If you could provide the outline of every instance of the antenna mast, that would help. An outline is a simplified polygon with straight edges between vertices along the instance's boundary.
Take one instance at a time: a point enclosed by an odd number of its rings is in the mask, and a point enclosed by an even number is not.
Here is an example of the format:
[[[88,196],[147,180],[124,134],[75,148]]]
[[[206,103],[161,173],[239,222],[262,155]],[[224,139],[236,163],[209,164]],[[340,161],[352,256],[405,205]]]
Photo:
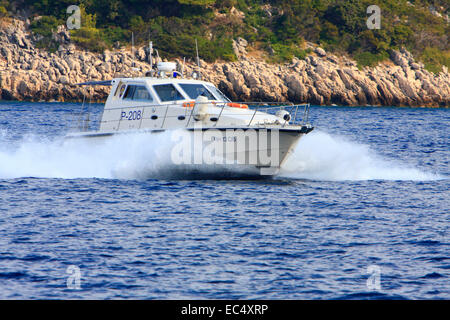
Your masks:
[[[134,34],[132,31],[132,48],[131,52],[132,56],[132,64],[133,68],[135,67],[135,63],[134,58],[135,60],[134,53]]]
[[[184,76],[185,62],[186,58],[184,56],[183,61],[183,62],[181,74],[182,78],[184,78]]]
[[[151,40],[149,43],[149,58],[150,66],[151,70],[150,68],[151,75],[153,78],[153,56],[152,58],[153,50],[153,44]]]
[[[196,49],[196,58],[197,62],[198,70],[199,79],[201,79],[200,64],[199,54],[198,49],[198,45],[197,38],[195,39]]]

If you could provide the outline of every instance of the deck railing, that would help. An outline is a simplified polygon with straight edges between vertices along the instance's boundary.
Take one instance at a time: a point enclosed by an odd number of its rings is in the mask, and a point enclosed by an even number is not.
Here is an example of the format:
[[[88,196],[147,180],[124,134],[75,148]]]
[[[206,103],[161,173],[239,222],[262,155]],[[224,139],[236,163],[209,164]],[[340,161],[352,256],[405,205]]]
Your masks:
[[[214,120],[213,127],[220,127],[220,118],[229,115],[239,118],[248,119],[250,116],[250,122],[244,126],[270,124],[268,123],[261,123],[255,119],[259,112],[275,115],[279,111],[283,110],[289,112],[291,119],[282,121],[278,124],[282,126],[290,125],[305,125],[309,124],[309,112],[310,104],[291,104],[272,102],[248,102],[234,103],[247,105],[249,109],[241,109],[241,113],[228,113],[226,112],[235,108],[228,106],[228,103],[220,102],[221,103],[208,101],[209,102],[195,102],[196,105],[201,104],[214,105],[221,109],[218,115],[213,114],[209,115],[211,121]],[[164,108],[161,124],[158,128],[163,129],[168,120],[172,118],[177,118],[182,121],[185,127],[192,125],[197,122],[194,118],[194,103],[179,102],[171,104],[149,105],[126,107],[118,109],[121,115],[140,110],[140,116],[132,119],[135,121],[139,121],[138,125],[133,129],[142,129],[142,123],[146,120],[152,120],[155,114],[145,111],[157,108]],[[89,110],[79,113],[77,124],[78,130],[84,132],[92,130],[93,126]],[[118,120],[101,120],[97,122],[101,125],[114,123],[118,124],[113,127],[118,131],[121,126],[122,122],[130,120],[121,116]],[[184,106],[184,114],[170,115],[169,110],[175,106]],[[296,118],[303,111],[303,116],[299,119]],[[152,129],[158,129],[153,126]],[[86,109],[82,106],[82,110]]]

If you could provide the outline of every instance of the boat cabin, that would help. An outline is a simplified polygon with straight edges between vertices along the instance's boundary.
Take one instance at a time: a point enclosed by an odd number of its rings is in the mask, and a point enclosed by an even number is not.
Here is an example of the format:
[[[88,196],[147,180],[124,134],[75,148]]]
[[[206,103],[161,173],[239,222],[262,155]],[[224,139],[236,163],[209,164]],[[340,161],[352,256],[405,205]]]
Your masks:
[[[195,101],[200,96],[206,97],[208,101],[210,101],[226,103],[230,101],[220,90],[210,83],[198,80],[169,78],[130,78],[120,79],[121,78],[112,80],[112,86],[111,91],[105,105],[105,109],[109,109],[149,105],[175,105],[190,101]]]
[[[212,83],[200,80],[196,77],[189,79],[185,78],[177,72],[175,63],[167,62],[159,62],[157,71],[152,70],[148,76],[132,78],[116,78],[110,81],[86,82],[78,85],[111,85],[111,90],[105,104],[100,124],[99,131],[107,133],[128,130],[137,130],[141,129],[158,130],[185,128],[191,128],[200,124],[204,127],[247,127],[251,125],[287,125],[291,118],[290,113],[280,108],[276,115],[270,114],[259,109],[252,110],[245,104],[233,103],[216,87]]]

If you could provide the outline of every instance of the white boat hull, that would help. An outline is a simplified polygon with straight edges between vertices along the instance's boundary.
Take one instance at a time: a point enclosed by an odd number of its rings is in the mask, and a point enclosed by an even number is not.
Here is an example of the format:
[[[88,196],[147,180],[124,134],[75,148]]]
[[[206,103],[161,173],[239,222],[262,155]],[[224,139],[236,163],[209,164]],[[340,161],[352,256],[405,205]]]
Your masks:
[[[193,128],[182,130],[172,130],[171,165],[171,169],[196,172],[202,171],[211,172],[222,172],[226,175],[234,174],[272,176],[278,174],[279,170],[302,136],[313,129],[305,126],[291,126],[287,128],[274,127],[238,128]],[[116,135],[131,134],[158,134],[167,130],[140,130],[138,131],[101,132],[80,133],[69,135],[68,139],[80,138],[87,139],[93,143],[100,143]]]

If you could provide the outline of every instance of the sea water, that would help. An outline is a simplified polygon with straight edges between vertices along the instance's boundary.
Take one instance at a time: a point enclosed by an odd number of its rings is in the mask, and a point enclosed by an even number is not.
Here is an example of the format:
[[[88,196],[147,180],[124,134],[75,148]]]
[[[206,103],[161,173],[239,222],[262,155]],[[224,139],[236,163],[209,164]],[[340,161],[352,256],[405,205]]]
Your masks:
[[[450,299],[450,168],[450,111],[446,109],[311,107],[311,121],[316,129],[301,140],[278,177],[258,179],[230,179],[219,170],[198,177],[170,167],[171,135],[166,132],[151,137],[137,134],[114,137],[100,146],[81,140],[64,141],[64,137],[75,124],[81,105],[65,103],[0,102],[0,298],[7,299],[115,299]],[[97,126],[103,106],[91,105],[93,127]]]

